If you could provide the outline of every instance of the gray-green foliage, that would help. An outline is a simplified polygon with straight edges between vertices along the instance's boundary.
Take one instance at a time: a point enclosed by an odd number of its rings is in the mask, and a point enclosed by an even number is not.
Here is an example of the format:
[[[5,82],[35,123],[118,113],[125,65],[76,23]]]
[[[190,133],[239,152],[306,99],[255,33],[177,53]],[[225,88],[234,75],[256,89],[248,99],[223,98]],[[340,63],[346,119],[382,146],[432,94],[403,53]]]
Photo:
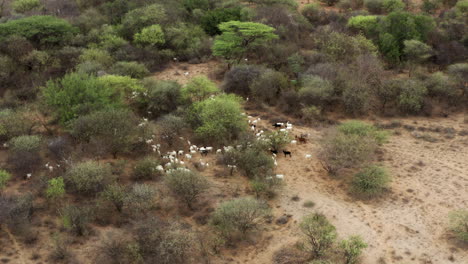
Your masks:
[[[288,86],[288,81],[287,77],[283,73],[268,69],[262,73],[259,77],[255,79],[250,87],[251,93],[255,99],[261,102],[265,102],[269,104],[274,104],[280,96],[280,94],[286,90]]]
[[[301,83],[301,87],[299,91],[300,96],[302,101],[307,105],[323,105],[330,101],[330,100],[334,94],[334,88],[331,82],[320,77],[315,75],[307,75],[302,78]]]
[[[193,209],[193,205],[197,200],[199,196],[209,188],[209,184],[207,179],[203,176],[189,170],[183,169],[176,169],[168,172],[165,178],[165,181],[167,185],[175,195],[176,194],[190,209]]]
[[[139,134],[144,132],[138,126],[138,121],[135,115],[127,110],[112,109],[95,112],[91,114],[80,117],[71,123],[71,134],[76,138],[85,143],[89,143],[90,142],[100,146],[101,149],[111,153],[115,158],[118,153],[124,153],[130,151],[133,144],[137,143]]]
[[[404,82],[404,84],[401,88],[400,93],[398,99],[398,105],[400,109],[404,112],[411,113],[415,113],[419,112],[422,108],[424,103],[424,98],[427,93],[427,89],[421,81],[413,79],[409,79]]]
[[[108,201],[113,204],[118,212],[122,212],[124,204],[127,198],[128,194],[128,192],[126,191],[124,186],[116,183],[114,184],[107,185],[103,192],[101,194],[102,199],[106,201]]]
[[[61,213],[63,226],[71,232],[78,236],[84,236],[89,234],[90,230],[89,224],[93,218],[93,214],[92,210],[88,207],[84,207],[73,205],[69,205],[65,207],[59,212]]]
[[[345,264],[356,264],[359,262],[359,258],[362,253],[363,249],[367,248],[368,245],[364,242],[360,236],[351,236],[347,239],[349,240],[344,240],[340,242],[340,247],[343,251],[344,256],[345,260]]]
[[[352,182],[352,190],[357,194],[368,198],[377,196],[382,194],[389,184],[391,180],[391,178],[385,168],[376,165],[372,165],[365,168],[358,173],[354,175]]]
[[[449,216],[450,229],[457,238],[461,241],[468,243],[468,211],[466,210],[458,210],[450,213]]]
[[[125,206],[129,208],[132,212],[139,213],[144,213],[149,210],[154,206],[154,200],[156,193],[156,191],[154,187],[148,184],[139,184],[137,183],[132,186],[125,200]]]
[[[31,117],[26,114],[28,112],[16,110],[6,109],[1,111],[0,112],[0,137],[1,137],[7,140],[18,136],[30,134],[32,130],[36,124]]]
[[[150,180],[154,179],[162,174],[162,172],[158,171],[157,168],[160,164],[160,162],[156,159],[152,157],[146,157],[144,158],[139,160],[135,165],[133,172],[133,178],[137,180]]]
[[[311,254],[313,258],[321,256],[325,254],[330,248],[334,242],[337,236],[336,229],[328,220],[323,214],[316,213],[303,217],[300,224],[300,228],[305,237],[303,245],[303,249]]]
[[[267,203],[248,197],[243,197],[221,203],[212,215],[211,220],[213,227],[219,231],[221,235],[227,238],[231,238],[238,234],[244,235],[250,230],[256,227],[263,218],[271,213]]]
[[[84,194],[93,195],[102,190],[107,184],[112,182],[113,179],[110,166],[106,165],[102,165],[95,161],[86,161],[74,165],[65,173],[64,177],[67,187],[76,192]]]
[[[182,104],[181,88],[182,88],[180,84],[174,81],[155,80],[151,78],[147,78],[142,81],[142,84],[145,90],[143,93],[139,93],[138,97],[136,99],[136,104],[139,109],[147,115],[155,118],[165,114],[167,114],[177,109],[178,106]]]

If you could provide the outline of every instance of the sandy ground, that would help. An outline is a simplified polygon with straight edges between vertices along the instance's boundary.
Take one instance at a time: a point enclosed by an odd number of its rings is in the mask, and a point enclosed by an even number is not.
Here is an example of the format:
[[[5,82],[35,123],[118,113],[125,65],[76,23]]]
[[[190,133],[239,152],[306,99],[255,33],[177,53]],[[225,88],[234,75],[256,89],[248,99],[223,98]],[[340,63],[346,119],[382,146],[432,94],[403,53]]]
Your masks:
[[[455,209],[468,208],[468,136],[456,136],[451,139],[446,139],[442,136],[433,134],[440,142],[432,143],[417,139],[410,132],[402,130],[400,135],[393,135],[388,143],[383,148],[383,163],[394,177],[390,193],[385,197],[369,203],[353,199],[346,191],[347,187],[341,179],[333,179],[324,172],[317,157],[319,146],[317,142],[326,130],[321,131],[305,127],[295,126],[293,134],[308,133],[312,136],[310,142],[288,147],[293,153],[293,158],[279,158],[277,172],[285,175],[285,185],[279,198],[274,201],[275,215],[289,214],[293,216],[289,224],[266,232],[265,236],[272,237],[268,244],[245,254],[244,258],[239,258],[238,263],[271,263],[273,252],[285,245],[294,243],[299,236],[296,223],[303,216],[313,211],[323,212],[337,228],[339,235],[343,238],[350,235],[361,235],[370,246],[364,251],[363,263],[468,263],[468,253],[465,248],[455,244],[447,232],[447,213]],[[463,115],[458,115],[448,119],[439,119],[418,120],[418,126],[427,127],[435,126],[452,127],[458,131],[468,129],[468,125],[463,123]],[[312,210],[301,206],[306,199],[317,203]],[[399,120],[403,123],[412,124],[415,119]],[[313,154],[313,159],[306,159],[305,154]],[[293,201],[292,196],[298,196],[301,200]],[[265,122],[265,127],[269,127],[271,122]]]

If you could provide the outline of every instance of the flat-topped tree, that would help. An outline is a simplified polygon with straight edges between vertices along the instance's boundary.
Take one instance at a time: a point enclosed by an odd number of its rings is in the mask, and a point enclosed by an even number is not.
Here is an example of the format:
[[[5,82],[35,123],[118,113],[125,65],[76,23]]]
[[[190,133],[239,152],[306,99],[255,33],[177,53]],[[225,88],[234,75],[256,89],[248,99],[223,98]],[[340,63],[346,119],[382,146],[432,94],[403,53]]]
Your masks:
[[[219,29],[221,30],[222,34],[216,38],[212,50],[213,48],[213,55],[222,57],[228,61],[229,65],[240,62],[245,55],[255,47],[262,46],[279,37],[274,33],[275,29],[269,26],[260,23],[232,21],[219,24]]]

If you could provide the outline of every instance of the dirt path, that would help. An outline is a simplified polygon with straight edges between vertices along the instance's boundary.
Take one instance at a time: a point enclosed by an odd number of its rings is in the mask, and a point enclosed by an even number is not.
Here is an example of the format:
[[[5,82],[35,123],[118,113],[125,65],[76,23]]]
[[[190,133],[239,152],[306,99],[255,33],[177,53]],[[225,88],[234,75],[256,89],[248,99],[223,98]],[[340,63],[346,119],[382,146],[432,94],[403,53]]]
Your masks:
[[[22,264],[26,264],[22,251],[22,250],[17,241],[13,235],[6,226],[2,226],[2,228],[1,228],[7,235],[12,244],[13,248],[15,251],[17,255],[17,259],[14,261],[18,261],[15,263]]]

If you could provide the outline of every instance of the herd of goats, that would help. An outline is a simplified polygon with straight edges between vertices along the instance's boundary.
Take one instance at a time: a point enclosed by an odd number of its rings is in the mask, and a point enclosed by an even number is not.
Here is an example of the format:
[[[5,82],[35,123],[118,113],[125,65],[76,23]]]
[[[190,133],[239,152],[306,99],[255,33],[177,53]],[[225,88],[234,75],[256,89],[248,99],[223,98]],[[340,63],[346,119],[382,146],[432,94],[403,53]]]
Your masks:
[[[175,151],[177,150],[170,151],[163,155],[160,150],[161,146],[160,144],[154,144],[152,139],[146,141],[146,143],[150,145],[153,151],[158,153],[165,162],[164,166],[162,165],[157,166],[156,170],[163,172],[169,172],[173,170],[187,170],[186,168],[180,167],[185,165],[185,160],[192,160],[196,154],[200,154],[200,158],[196,163],[199,168],[204,168],[209,167],[209,163],[204,161],[203,158],[207,156],[211,153],[222,154],[237,149],[242,149],[243,145],[231,146],[224,146],[216,150],[212,147],[208,146],[202,146],[200,147],[193,144],[188,140],[180,136],[179,140],[185,140],[188,146],[188,151],[181,150]],[[257,130],[257,124],[262,118],[253,118],[252,116],[248,116],[248,121],[250,128],[259,140],[264,139],[263,135],[265,131],[263,130]],[[277,122],[272,124],[274,129],[279,129],[280,132],[288,133],[292,130],[293,126],[289,121],[285,122]],[[308,139],[308,134],[301,134],[298,136],[296,135],[294,140],[291,140],[290,144],[307,143]],[[277,166],[276,156],[278,155],[279,150],[272,148],[270,148],[274,165]],[[284,149],[282,151],[285,157],[292,157],[292,151]],[[236,165],[226,165],[231,169],[231,174],[236,169]],[[280,179],[283,179],[284,175],[278,174],[275,176]],[[313,155],[307,154],[304,158],[311,158]]]

